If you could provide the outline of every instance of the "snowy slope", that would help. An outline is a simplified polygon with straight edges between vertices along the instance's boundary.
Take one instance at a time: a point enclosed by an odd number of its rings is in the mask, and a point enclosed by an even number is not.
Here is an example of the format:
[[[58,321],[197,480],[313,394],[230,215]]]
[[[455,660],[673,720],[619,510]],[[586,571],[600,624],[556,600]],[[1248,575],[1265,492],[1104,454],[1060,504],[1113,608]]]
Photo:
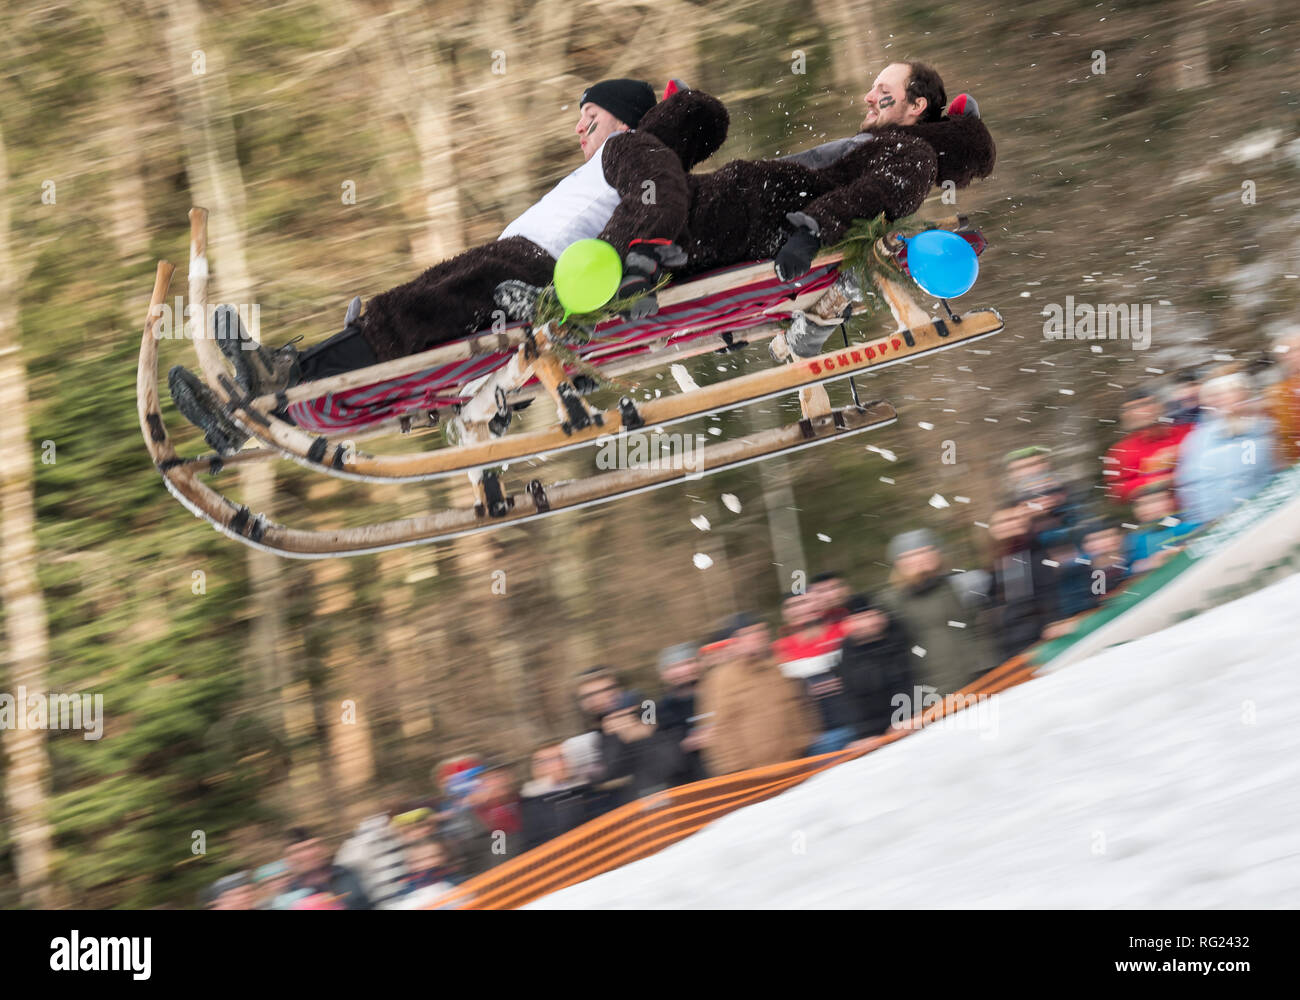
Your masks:
[[[739,811],[655,856],[537,901],[536,908],[699,907],[1293,907],[1300,895],[1300,574],[1258,593],[997,696],[966,724],[927,729],[861,759],[836,767],[779,797]]]

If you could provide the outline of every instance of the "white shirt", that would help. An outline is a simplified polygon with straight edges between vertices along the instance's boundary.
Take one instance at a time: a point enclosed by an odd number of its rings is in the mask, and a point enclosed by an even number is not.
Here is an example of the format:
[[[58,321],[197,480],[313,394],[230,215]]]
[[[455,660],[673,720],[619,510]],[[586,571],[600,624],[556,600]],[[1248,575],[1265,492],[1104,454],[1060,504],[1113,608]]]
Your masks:
[[[539,245],[556,258],[571,244],[581,239],[597,237],[604,230],[620,201],[619,192],[605,180],[602,163],[604,149],[622,133],[613,133],[591,158],[564,178],[545,195],[505,228],[498,239],[522,236]]]

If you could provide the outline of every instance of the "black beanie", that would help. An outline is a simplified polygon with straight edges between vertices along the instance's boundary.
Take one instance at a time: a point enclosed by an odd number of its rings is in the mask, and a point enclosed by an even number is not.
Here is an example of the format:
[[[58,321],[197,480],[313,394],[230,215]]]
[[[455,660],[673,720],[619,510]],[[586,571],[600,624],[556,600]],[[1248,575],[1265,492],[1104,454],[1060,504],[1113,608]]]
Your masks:
[[[580,98],[579,107],[590,102],[604,109],[631,128],[636,128],[642,116],[657,103],[653,87],[644,81],[621,78],[598,82],[585,90]]]

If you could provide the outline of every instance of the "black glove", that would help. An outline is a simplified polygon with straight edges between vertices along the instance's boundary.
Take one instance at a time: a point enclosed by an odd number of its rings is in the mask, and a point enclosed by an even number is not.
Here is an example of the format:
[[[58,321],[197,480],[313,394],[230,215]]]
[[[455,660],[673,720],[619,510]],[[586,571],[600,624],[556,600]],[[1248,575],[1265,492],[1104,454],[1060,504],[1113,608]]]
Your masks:
[[[657,312],[658,308],[657,297],[651,292],[663,277],[664,269],[683,265],[687,259],[684,253],[675,243],[643,240],[634,240],[625,259],[624,276],[616,294],[619,299],[646,293],[622,313],[632,321],[643,319]]]
[[[777,275],[782,281],[791,281],[808,272],[816,255],[822,246],[818,233],[807,223],[813,220],[804,216],[804,221],[798,223],[777,254],[774,262]]]

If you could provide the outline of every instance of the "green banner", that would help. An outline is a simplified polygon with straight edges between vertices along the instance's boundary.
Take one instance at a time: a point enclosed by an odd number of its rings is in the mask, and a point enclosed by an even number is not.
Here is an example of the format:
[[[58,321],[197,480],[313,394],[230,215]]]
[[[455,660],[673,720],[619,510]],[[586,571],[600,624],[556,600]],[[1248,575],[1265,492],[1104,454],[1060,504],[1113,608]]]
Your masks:
[[[1097,630],[1127,614],[1190,569],[1230,546],[1246,532],[1300,496],[1300,464],[1278,473],[1261,492],[1218,520],[1187,536],[1184,548],[1160,567],[1133,580],[1085,618],[1071,634],[1031,647],[1027,654],[1036,665],[1045,666]],[[1229,602],[1261,588],[1281,576],[1300,570],[1300,541],[1279,546],[1278,551],[1246,576],[1206,590],[1201,598],[1179,615],[1182,619],[1192,617],[1211,607]]]

